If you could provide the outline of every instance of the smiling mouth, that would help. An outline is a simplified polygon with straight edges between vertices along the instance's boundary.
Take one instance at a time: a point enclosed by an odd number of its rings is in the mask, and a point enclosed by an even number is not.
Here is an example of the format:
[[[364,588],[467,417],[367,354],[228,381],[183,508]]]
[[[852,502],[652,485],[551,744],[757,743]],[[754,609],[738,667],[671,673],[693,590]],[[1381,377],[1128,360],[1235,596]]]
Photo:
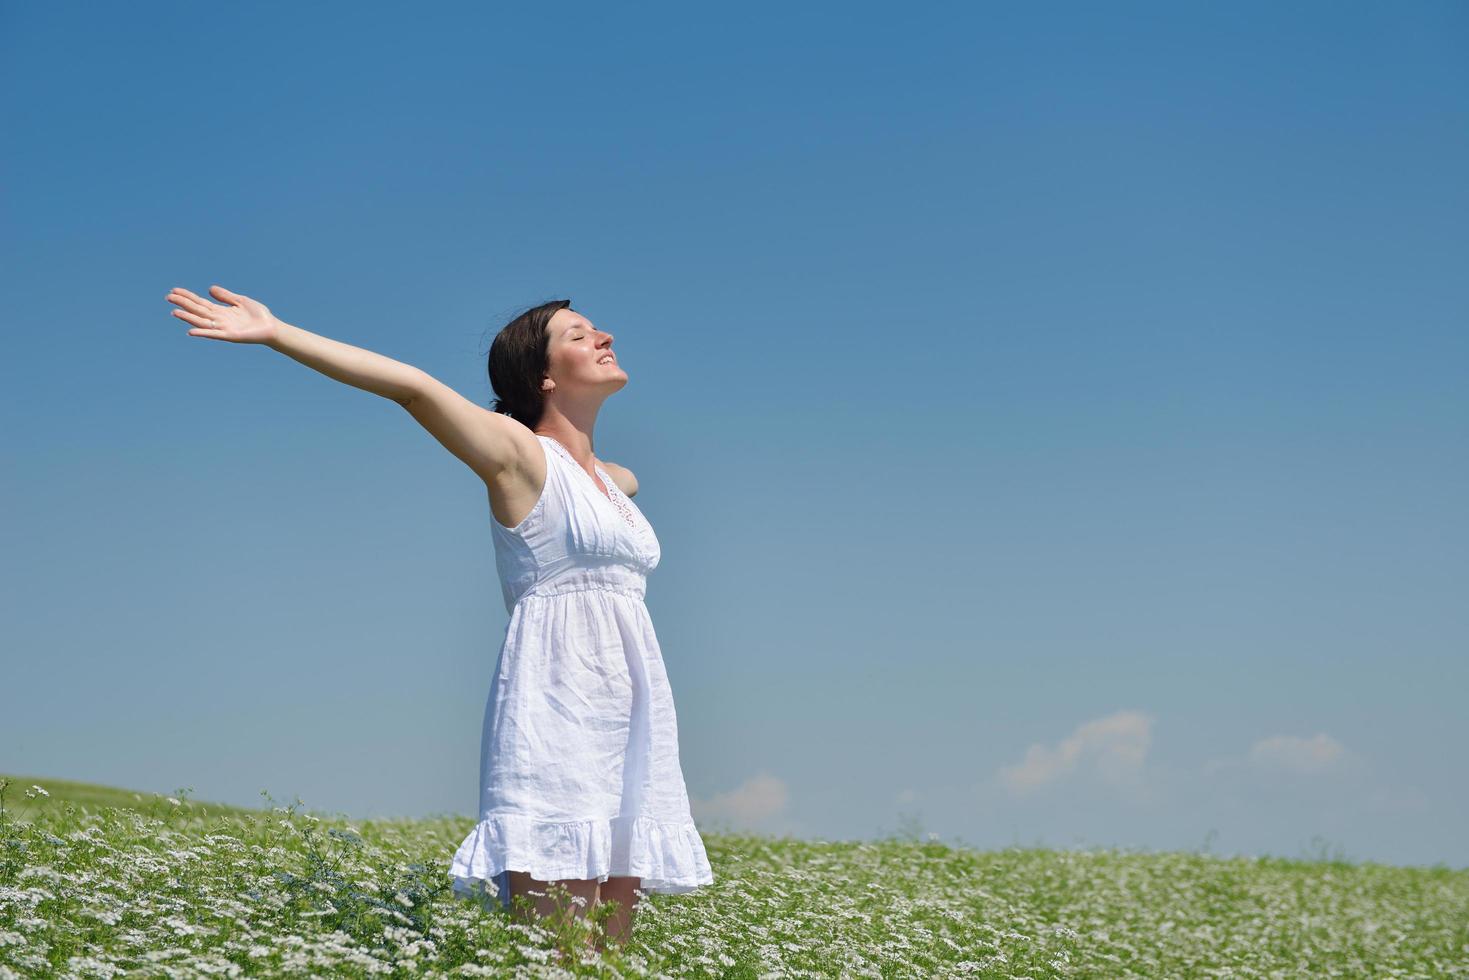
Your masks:
[[[601,359],[597,362],[598,364],[611,363],[615,364],[616,363],[615,359],[609,355]]]

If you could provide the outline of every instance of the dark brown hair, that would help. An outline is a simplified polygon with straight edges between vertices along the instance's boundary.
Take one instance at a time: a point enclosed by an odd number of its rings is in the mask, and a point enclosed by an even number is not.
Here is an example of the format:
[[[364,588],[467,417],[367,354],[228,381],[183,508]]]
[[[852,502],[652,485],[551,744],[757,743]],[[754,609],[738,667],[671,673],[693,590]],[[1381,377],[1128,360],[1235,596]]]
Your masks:
[[[570,309],[570,299],[551,301],[531,308],[519,314],[501,329],[494,339],[489,350],[487,368],[491,386],[496,396],[492,410],[510,416],[532,429],[538,424],[544,408],[544,398],[540,387],[549,367],[547,323],[558,309]]]

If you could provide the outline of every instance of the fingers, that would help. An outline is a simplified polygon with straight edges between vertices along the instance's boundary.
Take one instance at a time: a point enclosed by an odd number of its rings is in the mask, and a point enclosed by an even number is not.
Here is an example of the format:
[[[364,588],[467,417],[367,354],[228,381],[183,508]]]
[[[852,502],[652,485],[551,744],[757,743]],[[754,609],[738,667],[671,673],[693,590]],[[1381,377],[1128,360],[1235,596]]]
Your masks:
[[[234,305],[243,305],[248,298],[241,294],[237,294],[217,285],[212,285],[210,289],[211,294],[218,298]]]
[[[190,291],[182,287],[174,287],[170,292],[169,297],[180,296],[199,303],[208,303],[205,299]]]
[[[218,310],[222,307],[193,298],[191,294],[185,295],[186,291],[177,290],[165,298],[185,310],[201,315],[208,315],[211,310]]]
[[[228,339],[228,331],[210,325],[216,314],[229,309],[203,300],[191,292],[176,286],[165,298],[180,308],[171,311],[173,316],[193,325],[187,332],[189,336],[196,336],[217,339]]]
[[[219,311],[225,309],[225,307],[210,301],[182,287],[175,287],[165,299],[178,304],[182,299],[194,304],[199,310],[210,311],[208,310]]]
[[[171,311],[174,316],[184,320],[198,327],[213,330],[210,317],[200,315],[180,309]]]

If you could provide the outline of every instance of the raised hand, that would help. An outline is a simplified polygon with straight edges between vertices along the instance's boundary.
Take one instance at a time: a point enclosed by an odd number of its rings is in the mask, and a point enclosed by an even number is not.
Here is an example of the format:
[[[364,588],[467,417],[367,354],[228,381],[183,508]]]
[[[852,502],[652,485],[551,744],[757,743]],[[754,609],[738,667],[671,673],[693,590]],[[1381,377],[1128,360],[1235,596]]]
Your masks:
[[[210,287],[210,293],[223,304],[211,302],[181,287],[175,287],[165,298],[179,308],[171,311],[173,315],[193,325],[187,335],[243,343],[268,344],[276,338],[281,324],[264,304],[241,294],[234,293],[216,285]]]

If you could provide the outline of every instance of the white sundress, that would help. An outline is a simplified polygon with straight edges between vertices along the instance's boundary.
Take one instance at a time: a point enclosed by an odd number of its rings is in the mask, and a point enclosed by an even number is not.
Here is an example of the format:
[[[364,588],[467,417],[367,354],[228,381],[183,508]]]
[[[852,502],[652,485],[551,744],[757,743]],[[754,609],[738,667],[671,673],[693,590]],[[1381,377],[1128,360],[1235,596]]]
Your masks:
[[[644,601],[647,578],[662,554],[652,526],[599,465],[596,469],[609,494],[604,496],[566,448],[549,436],[537,434],[546,457],[547,477],[537,503],[521,524],[509,529],[491,515],[498,570],[509,620],[485,708],[481,746],[479,820],[457,849],[450,866],[454,894],[481,902],[496,897],[509,909],[508,870],[523,871],[540,880],[639,877],[646,893],[684,893],[714,881],[703,843],[693,821],[679,758],[676,712],[659,645]]]

